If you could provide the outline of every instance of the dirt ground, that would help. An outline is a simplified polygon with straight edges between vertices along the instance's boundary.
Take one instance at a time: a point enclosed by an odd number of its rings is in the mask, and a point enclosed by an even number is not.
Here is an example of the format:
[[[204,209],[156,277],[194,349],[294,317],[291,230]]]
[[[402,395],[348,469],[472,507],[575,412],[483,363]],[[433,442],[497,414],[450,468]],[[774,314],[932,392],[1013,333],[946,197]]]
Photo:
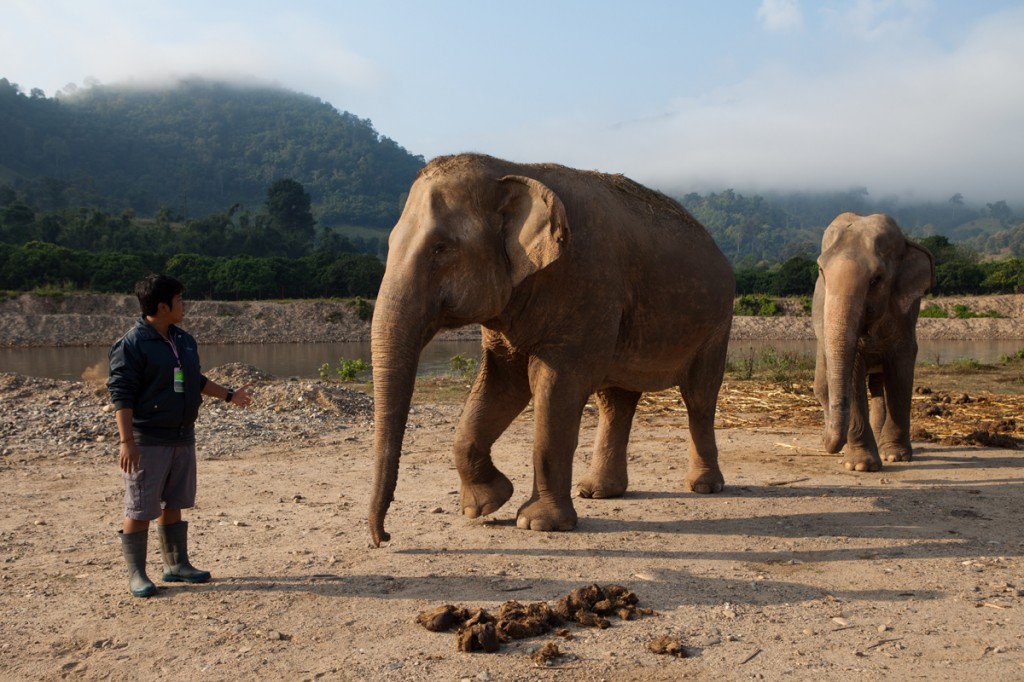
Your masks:
[[[685,411],[671,394],[644,399],[630,444],[630,490],[620,500],[575,499],[580,526],[568,534],[517,530],[514,509],[530,495],[532,412],[525,412],[495,446],[495,461],[517,487],[510,505],[483,521],[461,517],[450,450],[464,385],[417,393],[396,493],[386,524],[393,541],[373,549],[366,521],[371,476],[372,430],[365,409],[337,409],[342,398],[326,389],[258,382],[253,413],[206,404],[199,423],[199,505],[188,513],[192,562],[215,575],[206,585],[163,584],[154,531],[150,543],[150,572],[161,592],[149,600],[129,596],[118,538],[122,492],[112,418],[103,408],[102,389],[75,381],[31,385],[11,374],[0,386],[7,417],[0,421],[0,484],[4,502],[0,511],[0,677],[5,680],[108,679],[471,680],[882,679],[1024,679],[1024,460],[1016,449],[950,444],[976,428],[1002,432],[1017,446],[1022,434],[1019,376],[995,393],[974,390],[984,374],[928,376],[931,391],[915,397],[915,422],[921,427],[914,462],[887,465],[877,474],[852,473],[820,449],[819,415],[804,381],[763,383],[727,380],[719,412],[718,438],[727,489],[711,497],[682,492],[688,437]],[[612,617],[607,629],[569,625],[542,636],[505,642],[496,653],[458,651],[454,632],[430,632],[415,621],[419,613],[447,604],[496,612],[505,601],[553,603],[578,587],[624,585],[653,613],[630,621]],[[573,476],[582,477],[594,435],[597,413],[587,410]],[[681,644],[681,656],[652,653],[649,644],[665,635]]]

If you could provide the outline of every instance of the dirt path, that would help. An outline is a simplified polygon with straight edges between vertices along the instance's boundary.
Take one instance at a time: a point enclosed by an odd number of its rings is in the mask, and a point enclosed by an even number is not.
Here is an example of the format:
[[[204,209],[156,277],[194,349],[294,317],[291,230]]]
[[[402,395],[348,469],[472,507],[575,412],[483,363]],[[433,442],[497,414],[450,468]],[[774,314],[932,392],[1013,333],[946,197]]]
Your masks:
[[[580,526],[567,534],[516,530],[513,511],[530,493],[531,414],[521,416],[495,447],[495,461],[517,486],[512,502],[487,522],[467,520],[457,512],[458,480],[449,455],[458,406],[433,402],[416,406],[388,527],[394,541],[378,550],[369,546],[365,512],[369,495],[372,431],[364,422],[325,412],[312,420],[317,435],[274,443],[239,440],[238,450],[217,442],[233,433],[224,420],[245,421],[241,411],[201,419],[199,506],[190,513],[193,561],[216,576],[209,585],[164,585],[158,598],[130,598],[116,537],[121,491],[113,449],[59,444],[60,424],[52,447],[10,448],[0,460],[0,610],[3,620],[0,673],[4,680],[109,679],[475,680],[878,679],[1020,679],[1024,674],[1024,526],[1024,463],[1017,451],[918,443],[917,459],[873,474],[851,474],[818,449],[819,428],[781,423],[771,427],[728,406],[725,423],[762,423],[718,430],[727,491],[714,497],[682,493],[686,446],[685,415],[649,408],[638,417],[631,444],[629,494],[618,500],[576,500]],[[505,600],[552,602],[575,588],[595,583],[624,585],[658,615],[625,622],[614,618],[608,630],[570,626],[571,639],[552,634],[508,643],[494,654],[458,652],[453,633],[431,633],[414,621],[419,612],[447,603],[495,611]],[[687,658],[653,654],[647,645],[664,634],[682,641]],[[582,476],[597,419],[587,414],[574,475]],[[538,665],[530,655],[551,639],[564,655]],[[150,548],[151,577],[160,577],[154,532]]]

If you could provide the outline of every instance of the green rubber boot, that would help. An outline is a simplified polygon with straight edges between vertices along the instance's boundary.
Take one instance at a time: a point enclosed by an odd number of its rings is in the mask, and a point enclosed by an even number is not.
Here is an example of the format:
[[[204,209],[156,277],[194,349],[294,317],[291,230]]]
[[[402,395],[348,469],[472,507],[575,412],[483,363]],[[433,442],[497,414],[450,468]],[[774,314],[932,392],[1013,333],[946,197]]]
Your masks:
[[[157,588],[150,580],[146,574],[145,569],[147,553],[148,530],[126,534],[121,531],[117,531],[122,543],[122,552],[129,571],[129,586],[132,595],[136,597],[150,597],[157,594]]]
[[[187,538],[188,524],[185,520],[166,525],[157,525],[161,546],[161,551],[165,568],[162,580],[170,582],[204,583],[211,579],[210,572],[197,569],[190,564],[187,549]]]

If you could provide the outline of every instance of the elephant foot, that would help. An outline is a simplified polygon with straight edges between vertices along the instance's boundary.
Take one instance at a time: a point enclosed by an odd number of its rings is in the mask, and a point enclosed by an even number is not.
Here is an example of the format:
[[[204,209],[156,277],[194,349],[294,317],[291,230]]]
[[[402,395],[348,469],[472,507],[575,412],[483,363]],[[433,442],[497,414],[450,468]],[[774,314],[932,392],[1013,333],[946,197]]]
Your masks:
[[[685,482],[685,489],[689,491],[701,494],[711,494],[721,492],[724,488],[724,477],[720,470],[716,467],[713,469],[705,469],[688,476]]]
[[[518,528],[526,530],[541,531],[567,531],[576,528],[578,517],[570,501],[560,504],[540,499],[531,499],[519,509],[516,523]]]
[[[913,458],[913,453],[911,448],[894,444],[892,447],[882,447],[882,459],[887,462],[910,462]]]
[[[488,482],[462,483],[460,493],[460,504],[463,514],[471,518],[488,515],[498,510],[510,499],[513,493],[513,485],[507,477],[498,472],[496,477]]]
[[[843,460],[843,465],[846,470],[860,472],[873,472],[881,470],[882,466],[882,461],[878,454],[866,452],[848,453]]]
[[[580,497],[587,498],[602,499],[620,497],[625,493],[629,482],[624,478],[621,480],[605,476],[603,477],[589,473],[580,480],[577,487],[577,491]]]

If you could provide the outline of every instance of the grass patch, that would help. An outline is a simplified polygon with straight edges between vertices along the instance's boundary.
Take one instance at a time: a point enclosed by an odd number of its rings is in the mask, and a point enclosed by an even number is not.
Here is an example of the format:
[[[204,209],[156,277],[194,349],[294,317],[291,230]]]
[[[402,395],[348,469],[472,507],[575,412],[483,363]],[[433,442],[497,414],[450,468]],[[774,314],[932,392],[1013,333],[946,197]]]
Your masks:
[[[445,376],[417,377],[413,397],[414,402],[421,403],[434,403],[460,405],[464,403],[471,387],[461,377]]]
[[[805,382],[813,381],[815,358],[808,354],[789,352],[781,352],[772,346],[768,346],[756,351],[752,350],[744,357],[728,360],[725,373],[741,380],[761,379],[779,383]]]
[[[919,317],[924,318],[932,318],[945,319],[949,317],[949,314],[943,309],[934,303],[930,303],[922,309],[919,314]]]
[[[954,304],[952,307],[952,314],[934,303],[929,303],[919,312],[919,317],[924,318],[935,318],[944,319],[952,317],[958,319],[993,318],[1005,318],[1008,316],[991,309],[981,312],[975,312],[967,304]]]

